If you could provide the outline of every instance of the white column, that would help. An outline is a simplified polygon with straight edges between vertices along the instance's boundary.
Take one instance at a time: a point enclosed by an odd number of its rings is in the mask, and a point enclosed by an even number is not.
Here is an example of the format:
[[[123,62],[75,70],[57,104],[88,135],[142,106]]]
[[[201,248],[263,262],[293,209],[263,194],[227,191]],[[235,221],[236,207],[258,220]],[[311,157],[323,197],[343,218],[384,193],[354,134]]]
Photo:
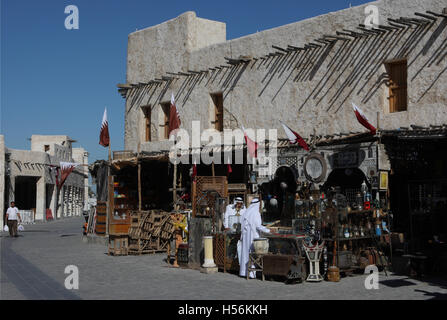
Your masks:
[[[70,204],[70,208],[71,208],[70,216],[74,216],[75,208],[75,199],[74,188],[72,185],[70,188],[70,198],[69,198],[71,206]]]
[[[56,219],[57,211],[57,186],[55,185],[53,185],[52,189],[52,193],[51,200],[49,206],[50,210],[51,209],[53,217],[53,219]]]
[[[38,221],[43,221],[46,207],[46,190],[45,185],[46,187],[45,181],[45,177],[43,176],[38,179],[38,180],[36,184],[36,211],[35,220]]]
[[[204,264],[201,266],[204,268],[212,268],[216,267],[213,256],[213,237],[211,236],[205,236],[203,237],[204,245],[204,251],[205,255],[204,260]]]
[[[57,217],[59,218],[63,218],[65,214],[65,186],[63,186],[60,191],[59,194],[59,204],[60,204],[58,209],[58,213]]]
[[[79,191],[79,187],[75,187],[75,205],[76,203],[75,210],[75,216],[79,216],[80,214],[80,204],[79,206],[80,200]]]
[[[8,200],[8,208],[9,206],[11,201],[15,201],[15,176],[10,176],[10,181],[9,190],[6,191],[9,193]]]

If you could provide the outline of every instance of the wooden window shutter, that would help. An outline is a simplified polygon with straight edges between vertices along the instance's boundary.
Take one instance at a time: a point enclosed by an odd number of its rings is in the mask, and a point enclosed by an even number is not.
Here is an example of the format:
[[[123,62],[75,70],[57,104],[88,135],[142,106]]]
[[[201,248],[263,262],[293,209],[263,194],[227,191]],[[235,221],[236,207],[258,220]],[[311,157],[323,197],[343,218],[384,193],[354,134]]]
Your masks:
[[[400,61],[387,63],[387,68],[390,80],[389,93],[389,99],[390,113],[403,111],[407,111],[407,99],[408,101],[407,92],[407,60],[402,60]]]
[[[146,142],[151,141],[151,107],[149,106],[144,106],[143,109],[145,120],[145,140]]]
[[[162,104],[162,108],[164,113],[164,137],[165,139],[169,139],[169,125],[170,107],[170,102],[167,102]]]
[[[222,132],[223,130],[223,94],[221,93],[216,93],[218,94],[213,94],[211,95],[213,100],[215,113],[214,125],[216,130]]]

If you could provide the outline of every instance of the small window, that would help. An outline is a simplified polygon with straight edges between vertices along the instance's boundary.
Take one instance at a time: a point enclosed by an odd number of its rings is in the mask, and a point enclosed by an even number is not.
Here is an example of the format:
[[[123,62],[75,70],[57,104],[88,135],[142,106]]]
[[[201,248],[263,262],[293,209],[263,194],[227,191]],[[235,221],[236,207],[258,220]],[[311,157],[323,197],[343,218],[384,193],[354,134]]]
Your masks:
[[[390,113],[398,112],[407,110],[407,99],[408,101],[407,92],[407,60],[401,60],[389,62],[385,64],[390,81],[389,86],[389,107]]]
[[[151,141],[151,106],[144,106],[140,108],[142,109],[144,116],[144,122],[145,140],[146,142]]]
[[[165,103],[161,103],[161,107],[164,114],[164,120],[162,126],[163,128],[164,126],[164,136],[163,134],[164,139],[169,139],[169,124],[170,106],[170,102],[163,102]]]
[[[211,95],[214,105],[215,117],[214,121],[214,125],[216,130],[222,132],[223,130],[223,94],[221,93],[216,93]]]
[[[48,145],[44,145],[44,152],[48,152],[50,150],[50,146]]]

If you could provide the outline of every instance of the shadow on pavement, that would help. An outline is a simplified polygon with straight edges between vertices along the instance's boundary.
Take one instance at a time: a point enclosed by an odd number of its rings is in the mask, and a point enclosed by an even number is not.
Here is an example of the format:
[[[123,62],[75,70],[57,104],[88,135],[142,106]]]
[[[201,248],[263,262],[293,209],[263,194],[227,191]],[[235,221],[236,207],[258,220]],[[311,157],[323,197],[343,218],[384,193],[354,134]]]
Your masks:
[[[382,284],[389,287],[395,288],[399,287],[416,285],[416,284],[412,282],[405,279],[396,279],[392,280],[388,280],[380,281],[380,284]]]
[[[415,292],[419,292],[424,293],[425,296],[429,296],[433,298],[429,299],[430,300],[447,300],[447,294],[443,293],[435,292],[429,292],[424,290],[416,289]]]
[[[15,252],[11,247],[12,241],[20,241],[19,239],[9,238],[3,238],[1,242],[1,273],[2,281],[6,280],[14,285],[26,299],[35,300],[54,300],[58,299],[79,300],[80,297],[66,289],[66,288],[43,272],[33,264],[23,257]],[[7,293],[3,291],[2,293],[7,297]]]

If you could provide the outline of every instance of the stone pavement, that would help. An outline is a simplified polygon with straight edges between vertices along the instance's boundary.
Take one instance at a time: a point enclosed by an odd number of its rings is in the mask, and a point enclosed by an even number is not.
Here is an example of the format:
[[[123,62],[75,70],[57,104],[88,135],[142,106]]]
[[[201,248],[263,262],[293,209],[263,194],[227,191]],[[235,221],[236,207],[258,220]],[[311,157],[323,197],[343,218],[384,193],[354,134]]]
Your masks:
[[[340,283],[321,282],[289,285],[279,282],[243,279],[231,273],[204,274],[194,270],[170,268],[164,261],[166,254],[115,257],[106,255],[106,246],[99,244],[87,244],[82,241],[82,217],[75,217],[43,224],[29,225],[19,238],[10,238],[5,232],[1,232],[0,242],[1,252],[0,299],[161,299],[165,300],[186,299],[200,300],[217,299],[245,300],[250,299],[279,299],[283,300],[312,299],[447,299],[447,282],[432,279],[421,282],[404,276],[380,274],[379,290],[366,290],[364,286],[365,275],[342,278]],[[76,265],[79,270],[79,290],[65,290],[64,281],[67,276],[64,271],[67,265]]]

